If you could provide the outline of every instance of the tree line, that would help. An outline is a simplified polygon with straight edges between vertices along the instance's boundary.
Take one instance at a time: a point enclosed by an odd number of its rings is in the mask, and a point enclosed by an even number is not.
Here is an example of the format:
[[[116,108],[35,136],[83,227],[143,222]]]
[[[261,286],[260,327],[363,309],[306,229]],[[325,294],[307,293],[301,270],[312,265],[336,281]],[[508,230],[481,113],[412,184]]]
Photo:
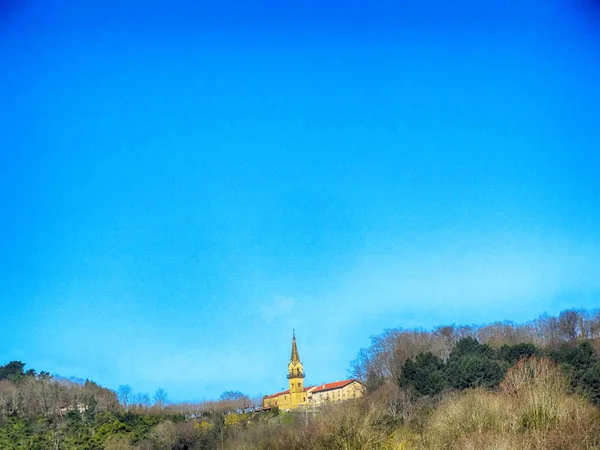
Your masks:
[[[505,377],[510,367],[514,366],[520,360],[535,357],[545,357],[557,364],[564,370],[572,392],[576,392],[600,407],[600,361],[590,341],[584,340],[577,344],[563,343],[554,348],[542,349],[530,343],[523,343],[503,346],[496,350],[487,344],[482,344],[472,337],[461,338],[452,350],[446,361],[429,351],[418,355],[413,359],[409,359],[402,365],[400,374],[397,380],[399,387],[411,389],[416,395],[429,396],[437,395],[445,389],[461,390],[478,387],[496,388]]]
[[[416,358],[419,354],[429,352],[444,361],[448,360],[455,345],[463,338],[472,338],[494,349],[498,349],[503,346],[513,346],[519,344],[531,344],[540,349],[553,349],[565,344],[572,344],[582,340],[589,340],[599,351],[600,325],[600,310],[569,309],[561,312],[558,316],[543,315],[534,320],[520,324],[509,321],[499,322],[483,325],[458,326],[454,325],[444,325],[436,327],[432,330],[395,328],[386,330],[380,335],[372,336],[370,346],[360,350],[357,358],[351,362],[350,374],[361,381],[372,391],[399,378],[404,364],[407,360]]]
[[[90,381],[66,379],[29,369],[21,361],[12,361],[0,367],[0,449],[164,450],[225,449],[410,449],[511,448],[534,449],[569,448],[573,449],[600,448],[600,312],[570,309],[554,317],[545,315],[526,323],[500,322],[478,326],[440,326],[431,330],[394,328],[372,337],[370,346],[361,350],[350,366],[351,374],[365,383],[368,393],[366,397],[310,410],[256,412],[261,404],[261,397],[252,398],[238,391],[226,391],[216,400],[194,403],[169,403],[165,390],[159,389],[152,398],[146,394],[134,393],[129,385],[121,385],[115,392]]]
[[[34,369],[25,370],[25,362],[11,361],[0,367],[0,448],[37,450],[58,449],[98,450],[103,449],[125,450],[129,449],[216,448],[220,445],[224,445],[226,432],[253,415],[249,412],[260,406],[261,398],[252,399],[239,391],[225,391],[218,400],[195,403],[169,403],[167,393],[160,387],[151,400],[149,394],[135,393],[129,385],[122,385],[115,391],[102,387],[90,380],[73,380],[51,375],[44,371],[38,372]]]

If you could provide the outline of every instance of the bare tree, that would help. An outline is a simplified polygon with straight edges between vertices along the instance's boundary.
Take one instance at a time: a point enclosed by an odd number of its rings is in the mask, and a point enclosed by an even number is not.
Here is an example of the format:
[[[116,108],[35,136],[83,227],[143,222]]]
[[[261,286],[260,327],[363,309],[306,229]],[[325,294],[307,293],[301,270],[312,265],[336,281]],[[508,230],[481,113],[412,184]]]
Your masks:
[[[545,346],[550,346],[557,345],[561,340],[558,318],[544,314],[532,322],[535,329],[537,337],[536,345]]]
[[[150,397],[148,394],[144,393],[136,393],[136,394],[132,396],[132,401],[131,399],[132,404],[134,404],[139,408],[145,408],[149,407],[151,402]]]
[[[600,309],[597,309],[590,312],[588,322],[589,322],[590,336],[593,339],[600,337]]]
[[[580,323],[580,315],[576,310],[572,309],[570,310],[566,310],[561,312],[558,318],[558,324],[562,339],[569,341],[572,341],[576,339],[578,335],[578,327]]]
[[[122,403],[126,413],[128,410],[128,406],[130,402],[131,398],[132,388],[128,385],[120,385],[117,390],[117,395],[119,399],[120,403]]]
[[[434,346],[433,353],[438,355],[440,357],[445,361],[448,359],[449,355],[457,340],[457,338],[454,325],[450,325],[448,326],[440,326],[435,328],[433,332],[434,342]]]
[[[412,359],[422,352],[442,350],[439,345],[435,345],[438,338],[430,333],[420,329],[412,330],[397,329],[387,329],[382,335],[371,337],[371,345],[365,349],[361,349],[357,358],[352,362],[350,371],[351,375],[363,382],[366,386],[368,391],[372,392],[376,390],[387,382],[396,380],[400,374],[402,366],[407,359]]]
[[[7,380],[0,380],[0,416],[7,416],[11,414],[14,410],[16,406],[17,400],[18,390],[16,386],[11,382]]]
[[[159,409],[163,409],[164,407],[167,403],[167,393],[161,388],[160,388],[155,392],[154,397],[154,403]]]
[[[119,401],[117,395],[114,391],[104,388],[92,381],[86,380],[83,386],[83,390],[84,396],[88,399],[93,398],[96,404],[96,408],[100,411],[117,412],[120,408]]]
[[[220,398],[222,405],[227,412],[232,412],[243,411],[249,408],[251,402],[248,396],[238,391],[226,391],[221,394]]]

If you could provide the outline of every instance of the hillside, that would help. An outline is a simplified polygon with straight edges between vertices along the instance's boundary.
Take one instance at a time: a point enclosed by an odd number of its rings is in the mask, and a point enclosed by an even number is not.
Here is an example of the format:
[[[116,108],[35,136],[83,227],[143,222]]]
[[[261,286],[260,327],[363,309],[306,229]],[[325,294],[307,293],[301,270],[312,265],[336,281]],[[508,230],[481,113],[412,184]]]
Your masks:
[[[440,326],[431,331],[392,329],[373,337],[368,348],[360,350],[358,358],[351,363],[351,373],[366,384],[369,393],[365,398],[330,404],[313,410],[259,412],[254,409],[261,403],[236,391],[226,392],[217,400],[200,404],[167,404],[165,395],[156,397],[152,406],[147,395],[134,396],[122,389],[118,394],[91,381],[75,382],[31,369],[18,360],[0,366],[0,448],[5,449],[311,449],[403,449],[471,448],[576,449],[600,448],[600,315],[598,311],[566,310],[556,317],[544,316],[524,324],[505,322],[479,326]]]

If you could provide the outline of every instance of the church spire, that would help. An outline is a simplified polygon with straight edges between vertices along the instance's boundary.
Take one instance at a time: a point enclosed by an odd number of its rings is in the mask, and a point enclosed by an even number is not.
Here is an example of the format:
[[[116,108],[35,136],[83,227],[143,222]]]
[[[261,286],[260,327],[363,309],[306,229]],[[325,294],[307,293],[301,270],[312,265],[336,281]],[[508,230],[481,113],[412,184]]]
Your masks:
[[[295,330],[293,330],[292,348],[291,357],[291,362],[296,363],[296,362],[300,362],[299,356],[296,343]]]

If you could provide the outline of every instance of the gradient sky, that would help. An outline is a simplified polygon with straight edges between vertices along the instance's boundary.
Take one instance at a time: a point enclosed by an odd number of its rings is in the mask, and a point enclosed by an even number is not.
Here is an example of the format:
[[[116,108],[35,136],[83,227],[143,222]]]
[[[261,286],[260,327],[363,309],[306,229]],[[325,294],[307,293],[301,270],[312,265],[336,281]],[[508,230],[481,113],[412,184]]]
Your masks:
[[[0,3],[0,364],[16,358],[39,370],[92,379],[110,388],[129,383],[135,392],[152,392],[162,386],[174,401],[216,398],[224,390],[240,390],[250,395],[271,393],[285,386],[293,327],[309,384],[343,379],[358,350],[385,329],[530,319],[570,307],[600,307],[600,15],[592,0],[332,2],[309,0],[290,8],[279,2],[9,0]]]

